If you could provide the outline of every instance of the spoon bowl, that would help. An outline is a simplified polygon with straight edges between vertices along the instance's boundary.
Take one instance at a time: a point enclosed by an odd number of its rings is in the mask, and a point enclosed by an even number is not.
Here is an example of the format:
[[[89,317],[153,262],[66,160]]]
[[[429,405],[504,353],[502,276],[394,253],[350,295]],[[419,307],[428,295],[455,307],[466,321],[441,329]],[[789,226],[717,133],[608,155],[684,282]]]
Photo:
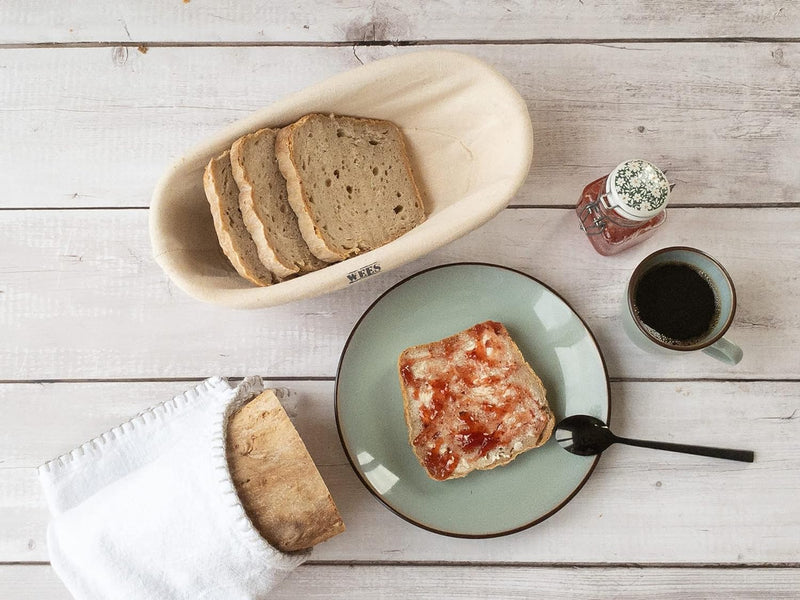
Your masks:
[[[754,462],[754,451],[730,449],[623,438],[615,435],[604,422],[590,415],[571,415],[559,422],[555,431],[555,438],[561,447],[574,454],[582,456],[589,456],[601,453],[611,445],[617,443],[641,447],[747,462]]]
[[[605,423],[598,418],[587,415],[572,415],[562,420],[558,425],[555,432],[556,440],[560,446],[576,455],[587,456],[599,454],[614,443],[614,435]]]

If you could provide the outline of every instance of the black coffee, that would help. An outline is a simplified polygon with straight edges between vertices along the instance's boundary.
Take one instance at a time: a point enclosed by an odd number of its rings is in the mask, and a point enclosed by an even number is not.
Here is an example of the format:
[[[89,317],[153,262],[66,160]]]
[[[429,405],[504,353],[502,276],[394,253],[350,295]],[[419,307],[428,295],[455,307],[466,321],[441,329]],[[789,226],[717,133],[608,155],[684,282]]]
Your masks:
[[[688,342],[702,336],[710,330],[715,323],[718,313],[717,303],[714,291],[707,279],[691,266],[678,263],[670,263],[657,266],[643,274],[635,290],[635,305],[640,319],[648,326],[665,337],[678,342]]]

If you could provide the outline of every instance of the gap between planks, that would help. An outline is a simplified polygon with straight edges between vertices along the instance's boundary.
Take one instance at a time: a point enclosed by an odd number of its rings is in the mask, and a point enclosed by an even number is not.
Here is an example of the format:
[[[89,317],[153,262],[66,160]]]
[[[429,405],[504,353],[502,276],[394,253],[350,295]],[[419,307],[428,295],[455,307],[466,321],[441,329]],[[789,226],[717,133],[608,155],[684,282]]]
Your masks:
[[[0,50],[5,49],[102,48],[107,47],[189,48],[204,47],[347,47],[390,46],[401,47],[406,46],[467,45],[564,45],[571,44],[580,45],[652,44],[745,43],[766,44],[783,43],[800,43],[800,37],[751,37],[733,36],[727,37],[619,38],[574,38],[512,39],[502,40],[456,39],[370,40],[314,41],[244,41],[240,42],[198,41],[189,42],[139,41],[124,40],[100,42],[64,42],[16,43],[0,44]]]
[[[696,209],[747,209],[762,208],[795,209],[800,208],[800,202],[779,203],[775,202],[749,202],[744,203],[692,204],[686,203],[670,206],[669,210]],[[16,207],[0,206],[0,211],[77,211],[81,210],[94,211],[127,210],[149,210],[149,206],[75,206],[43,207]],[[528,205],[510,204],[504,208],[511,210],[524,210],[528,209],[541,210],[572,210],[576,207],[571,204]]]
[[[13,385],[28,384],[32,385],[51,384],[118,383],[147,383],[198,382],[207,379],[209,374],[195,377],[188,376],[160,378],[78,378],[74,379],[66,378],[42,379],[10,379],[0,380],[0,385]],[[737,379],[709,377],[666,378],[608,377],[609,383],[749,383],[786,383],[790,384],[800,382],[800,378],[745,378]],[[336,376],[276,376],[257,374],[255,375],[266,381],[279,382],[283,381],[308,382],[335,382]],[[234,382],[241,381],[244,377],[228,377],[228,380]]]
[[[726,569],[730,570],[787,569],[800,569],[800,562],[731,563],[647,563],[625,562],[618,563],[554,562],[524,562],[440,561],[366,561],[360,560],[346,561],[309,559],[303,566],[330,567],[393,567],[452,568],[471,567],[514,568],[525,569],[529,568],[598,569],[628,569],[632,568],[661,569]],[[0,566],[50,566],[50,561],[30,561],[4,562],[0,561]]]
[[[98,378],[54,379],[16,380],[12,379],[0,380],[0,385],[34,384],[72,384],[95,383],[161,383],[184,382],[190,383],[199,382],[207,379],[211,375],[203,375],[196,377],[187,376],[179,377],[153,378]],[[320,382],[334,382],[336,377],[330,376],[271,376],[260,374],[255,374],[262,379],[269,381],[297,381]],[[239,382],[244,377],[228,377],[228,381]]]

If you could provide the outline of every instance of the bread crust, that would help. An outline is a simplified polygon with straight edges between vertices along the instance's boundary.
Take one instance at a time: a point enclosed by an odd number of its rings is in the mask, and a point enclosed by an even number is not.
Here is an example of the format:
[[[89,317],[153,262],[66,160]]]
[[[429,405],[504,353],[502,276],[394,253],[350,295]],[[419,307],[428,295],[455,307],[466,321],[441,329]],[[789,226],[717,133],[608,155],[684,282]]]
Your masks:
[[[243,147],[252,138],[266,132],[274,132],[278,130],[265,128],[243,136],[234,142],[231,148],[231,162],[233,174],[239,189],[239,204],[244,222],[258,250],[258,255],[260,259],[278,279],[283,279],[296,273],[301,269],[290,261],[284,259],[270,242],[265,223],[259,215],[255,205],[254,184],[244,167]]]
[[[335,248],[330,247],[314,223],[308,203],[308,197],[293,159],[293,146],[292,135],[295,129],[302,126],[314,113],[302,117],[294,123],[281,129],[276,137],[275,150],[279,168],[286,181],[289,203],[297,216],[301,233],[311,252],[320,259],[327,262],[336,262],[344,259],[348,256],[337,252]]]
[[[331,496],[309,453],[276,396],[273,390],[266,390],[237,411],[229,420],[226,446],[231,477],[246,513],[262,536],[273,546],[285,553],[307,549],[344,531],[345,527]]]
[[[216,168],[219,162],[230,161],[229,151],[226,151],[219,156],[211,159],[204,170],[203,181],[204,190],[209,204],[220,247],[227,258],[236,271],[244,278],[259,286],[267,286],[273,283],[271,272],[262,264],[251,264],[244,258],[248,253],[245,249],[240,247],[241,243],[232,235],[228,221],[223,215],[222,202],[222,196],[224,192],[216,176]]]
[[[462,477],[475,470],[486,470],[507,464],[526,451],[543,445],[551,436],[555,425],[555,417],[547,403],[545,387],[502,324],[488,321],[438,341],[407,348],[398,358],[398,372],[410,447],[430,478],[440,481]],[[482,331],[491,326],[507,351],[507,358],[493,371],[490,362],[475,360],[473,365],[464,360],[473,351],[465,341],[473,330]],[[515,435],[498,433],[509,430],[516,423],[521,423],[519,432]],[[497,417],[500,407],[514,418]],[[508,395],[508,405],[492,403],[497,399],[504,399]],[[476,455],[474,446],[484,449],[483,443],[490,449]],[[522,388],[523,393],[508,394],[508,389]],[[478,372],[473,376],[464,373]]]
[[[228,153],[228,162],[237,186],[238,202],[236,220],[241,222],[246,236],[228,230],[210,171],[214,158],[204,173],[204,186],[211,205],[220,244],[237,272],[255,284],[264,285],[315,270],[393,241],[426,220],[424,204],[414,175],[404,137],[398,126],[385,120],[316,113],[310,113],[282,129],[264,128],[245,135],[234,142]],[[318,187],[331,187],[331,177],[323,181],[325,170],[311,168],[306,172],[306,165],[332,155],[343,164],[352,157],[347,173],[352,179],[343,181],[312,203],[312,192],[316,197]],[[255,147],[260,141],[253,138],[266,134],[275,136],[274,149],[277,171],[272,170],[275,164],[251,162],[248,145],[251,141]],[[283,213],[283,191],[280,187],[280,197],[263,194],[260,181],[274,190],[276,185],[285,185],[290,212]],[[309,148],[305,137],[311,138],[313,132],[322,133],[323,142]],[[300,131],[312,119],[322,119],[309,124],[309,131]],[[248,252],[243,252],[236,245],[248,244]],[[295,142],[296,133],[302,137],[297,148]],[[281,210],[281,214],[271,212],[277,205]],[[274,181],[278,171],[282,179],[278,183]],[[350,145],[336,139],[344,136]],[[339,168],[332,171],[339,180]],[[251,241],[256,257],[249,251]],[[302,158],[302,172],[297,167]]]

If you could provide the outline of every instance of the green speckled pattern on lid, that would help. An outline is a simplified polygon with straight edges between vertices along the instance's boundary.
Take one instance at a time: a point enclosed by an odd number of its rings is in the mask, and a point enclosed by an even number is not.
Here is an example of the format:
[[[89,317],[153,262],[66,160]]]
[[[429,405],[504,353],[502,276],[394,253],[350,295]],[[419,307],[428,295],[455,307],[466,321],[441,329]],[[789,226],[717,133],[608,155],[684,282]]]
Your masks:
[[[416,458],[409,444],[397,369],[398,354],[407,347],[438,340],[489,318],[504,323],[525,357],[543,381],[550,404],[558,420],[569,414],[587,413],[607,421],[610,408],[607,376],[603,359],[594,337],[573,310],[550,288],[521,272],[488,264],[462,263],[428,269],[403,281],[381,296],[357,323],[343,351],[337,376],[335,407],[337,425],[345,452],[361,482],[384,504],[406,520],[437,533],[465,537],[488,537],[501,535],[529,527],[556,512],[582,487],[599,458],[570,455],[552,439],[545,445],[522,454],[506,466],[471,473],[464,478],[440,482],[430,479]]]
[[[644,160],[636,159],[624,162],[617,167],[609,177],[607,189],[611,205],[625,216],[638,219],[649,219],[659,213],[667,205],[670,189],[669,183],[665,175],[654,165]]]

